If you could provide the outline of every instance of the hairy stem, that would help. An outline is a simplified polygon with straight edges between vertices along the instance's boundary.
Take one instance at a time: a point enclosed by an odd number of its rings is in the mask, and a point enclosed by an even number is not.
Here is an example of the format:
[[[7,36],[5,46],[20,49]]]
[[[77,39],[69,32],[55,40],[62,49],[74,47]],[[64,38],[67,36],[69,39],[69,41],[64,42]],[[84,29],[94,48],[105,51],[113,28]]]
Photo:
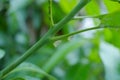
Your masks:
[[[17,60],[7,67],[0,72],[1,74],[0,75],[0,79],[1,79],[7,74],[15,68],[20,64],[23,62],[29,57],[37,51],[35,50],[37,50],[44,45],[49,42],[51,36],[52,37],[56,32],[57,34],[57,30],[58,31],[62,28],[64,24],[68,23],[75,15],[80,9],[84,7],[87,3],[91,1],[92,0],[80,0],[80,1],[76,7],[65,17],[59,22],[55,25],[53,26],[55,27],[51,28],[50,29],[40,40],[29,49],[19,58]]]

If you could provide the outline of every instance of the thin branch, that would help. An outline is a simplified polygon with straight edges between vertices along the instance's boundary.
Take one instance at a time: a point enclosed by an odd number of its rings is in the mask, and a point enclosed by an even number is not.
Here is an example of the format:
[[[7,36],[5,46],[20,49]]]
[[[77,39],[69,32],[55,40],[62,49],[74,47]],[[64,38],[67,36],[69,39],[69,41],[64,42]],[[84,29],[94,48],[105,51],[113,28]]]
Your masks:
[[[75,20],[77,20],[87,18],[98,18],[100,16],[76,16],[72,19]]]
[[[119,27],[101,27],[97,26],[98,27],[94,27],[81,30],[67,34],[59,36],[57,36],[50,39],[53,41],[61,40],[61,39],[69,37],[75,35],[79,33],[82,33],[87,31],[99,29],[103,28],[107,28],[112,29],[110,28],[114,29],[112,28],[116,29],[117,28],[119,29]]]
[[[102,14],[102,15],[90,16],[76,16],[72,19],[74,20],[78,20],[86,18],[99,18],[105,15],[108,15],[106,14]]]
[[[49,0],[49,17],[51,26],[54,26],[54,23],[52,10],[52,0]]]
[[[89,28],[81,30],[67,34],[59,36],[57,36],[50,39],[53,41],[61,40],[61,39],[69,37],[77,34],[80,33],[92,30],[103,28],[104,27],[91,27],[93,28]]]

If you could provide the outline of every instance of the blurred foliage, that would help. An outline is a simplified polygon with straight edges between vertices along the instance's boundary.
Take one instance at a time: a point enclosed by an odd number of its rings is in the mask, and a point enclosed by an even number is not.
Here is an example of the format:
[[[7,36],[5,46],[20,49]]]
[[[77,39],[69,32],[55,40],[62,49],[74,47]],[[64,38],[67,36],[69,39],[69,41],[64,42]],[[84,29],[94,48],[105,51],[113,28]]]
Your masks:
[[[85,28],[93,27],[97,25],[101,27],[105,26],[106,27],[110,27],[110,29],[102,29],[93,31],[89,31],[84,33],[75,35],[75,36],[56,41],[52,41],[45,45],[37,51],[22,64],[6,76],[5,76],[4,80],[48,80],[46,79],[54,80],[54,77],[59,80],[120,80],[120,49],[119,51],[120,45],[120,29],[119,31],[120,23],[120,5],[119,0],[93,0],[83,8],[76,16],[100,16],[97,18],[87,18],[74,21],[72,20],[67,24],[64,25],[64,28],[59,31],[56,35],[67,34]],[[0,0],[0,70],[4,69],[4,68],[10,64],[22,55],[26,51],[36,42],[49,30],[50,26],[48,7],[48,0]],[[53,13],[53,19],[55,23],[59,22],[62,18],[66,16],[80,0],[53,0],[53,7],[52,5]]]

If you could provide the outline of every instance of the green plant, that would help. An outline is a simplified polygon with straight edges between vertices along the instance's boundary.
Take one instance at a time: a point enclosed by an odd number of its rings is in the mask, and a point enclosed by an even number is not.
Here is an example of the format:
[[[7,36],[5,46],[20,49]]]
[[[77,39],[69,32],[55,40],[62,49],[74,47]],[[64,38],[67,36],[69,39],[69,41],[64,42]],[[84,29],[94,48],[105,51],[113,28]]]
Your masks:
[[[84,16],[80,17],[82,16],[75,17],[76,14],[85,6],[92,1],[92,0],[80,0],[76,7],[65,17],[60,21],[58,23],[54,24],[53,18],[52,5],[52,0],[49,0],[49,10],[50,26],[51,26],[47,33],[35,44],[23,54],[23,55],[10,65],[9,65],[0,72],[0,79],[7,79],[6,76],[11,74],[15,75],[15,73],[16,71],[16,74],[23,73],[18,71],[20,71],[19,68],[20,70],[19,66],[17,71],[17,68],[16,67],[26,60],[28,58],[34,54],[38,49],[42,47],[46,44],[62,39],[65,39],[76,34],[84,32],[91,30],[99,29],[103,28],[118,29],[120,25],[119,21],[120,19],[120,15],[119,17],[120,11],[120,10],[117,10],[113,12],[106,14],[102,15],[88,16]],[[49,79],[54,80],[54,78],[48,74],[46,72],[49,72],[53,67],[58,62],[69,52],[70,52],[75,49],[81,46],[81,43],[79,41],[75,40],[75,41],[72,42],[68,43],[65,44],[69,46],[70,47],[67,47],[63,45],[59,50],[61,50],[61,52],[57,51],[59,52],[56,51],[56,54],[53,55],[47,63],[43,66],[43,70],[45,70],[45,72],[44,71],[38,70],[38,71],[30,68],[31,72],[30,73],[34,72],[37,76],[37,74],[41,74],[41,75],[36,77],[41,78],[44,76],[47,76]],[[87,18],[98,18],[100,21],[100,23],[96,25],[96,27],[89,28],[78,31],[71,33],[70,33],[63,35],[58,36],[54,36],[59,30],[63,28],[65,24],[72,20],[79,20],[84,19]],[[32,76],[36,76],[32,74],[31,74],[30,75],[28,70],[28,73],[27,71],[24,73]],[[23,79],[23,80],[25,79],[29,79],[29,77],[25,78],[24,76]],[[85,42],[85,41],[81,41],[83,45]],[[27,65],[27,67],[24,71],[28,69],[29,69]],[[74,78],[74,80],[78,80],[78,78]],[[65,51],[65,49],[68,49],[68,51]],[[32,65],[32,68],[36,68],[35,66],[33,67]],[[22,80],[22,79],[23,78],[19,79]],[[9,75],[8,78],[9,80]],[[93,0],[94,1],[96,0]],[[63,47],[65,48],[62,48]],[[88,66],[89,68],[89,65]],[[19,75],[18,76],[19,78]],[[11,79],[11,76],[10,77]]]
[[[34,51],[35,51],[46,43],[48,42],[51,37],[52,35],[53,37],[53,33],[54,34],[60,29],[61,29],[63,24],[65,24],[70,20],[71,20],[74,15],[83,7],[91,0],[86,0],[88,1],[80,1],[78,5],[72,10],[74,11],[70,11],[72,12],[68,15],[62,20],[58,23],[45,34],[42,38],[43,39],[41,39],[34,45],[32,46],[34,47],[32,47],[27,51],[24,53],[24,55],[17,60],[15,61],[17,62],[15,62],[6,68],[2,71],[1,72],[1,77],[0,75],[1,78],[5,76],[6,74],[12,70],[17,66],[31,55],[32,55]]]

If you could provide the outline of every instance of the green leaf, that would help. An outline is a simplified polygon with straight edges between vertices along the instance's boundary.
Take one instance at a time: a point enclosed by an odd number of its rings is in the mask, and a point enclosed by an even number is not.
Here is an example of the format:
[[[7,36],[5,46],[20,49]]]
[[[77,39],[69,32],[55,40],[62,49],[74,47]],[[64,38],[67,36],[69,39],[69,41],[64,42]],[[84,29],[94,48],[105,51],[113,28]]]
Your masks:
[[[62,8],[64,12],[69,13],[76,4],[78,1],[79,0],[60,0],[60,5]]]
[[[103,34],[104,36],[105,41],[109,42],[109,43],[114,45],[116,47],[120,48],[120,43],[119,45],[120,41],[120,36],[119,35],[120,29],[119,28],[117,29],[104,29],[103,33],[105,34]]]
[[[100,15],[100,7],[97,2],[96,0],[92,0],[89,4],[85,6],[86,13],[91,16],[92,15],[96,16],[94,15]]]
[[[0,50],[0,59],[2,59],[5,55],[5,51],[1,49]]]
[[[101,22],[102,26],[109,27],[120,27],[120,10],[116,11],[116,12],[105,15],[100,18],[101,20]]]
[[[118,0],[103,0],[106,7],[108,11],[109,13],[110,11],[110,13],[120,9],[120,4],[116,2],[112,2],[115,1],[120,1]]]
[[[49,80],[57,80],[55,78],[45,72],[41,69],[35,65],[30,63],[23,63],[15,69],[6,76],[4,80],[17,80],[15,79],[20,80],[40,80],[40,79],[42,75],[46,76]]]
[[[78,48],[85,43],[84,42],[84,41],[77,40],[74,40],[70,41],[66,43],[61,44],[57,49],[55,53],[48,61],[43,67],[44,70],[48,72],[53,68],[54,68],[56,64],[57,64],[62,60],[64,59],[66,55]]]
[[[64,80],[88,80],[89,75],[90,77],[89,72],[90,68],[90,64],[85,64],[87,65],[80,63],[82,64],[78,63],[80,64],[77,64],[73,66],[70,67],[70,69],[68,69],[66,76]],[[90,80],[90,79],[89,78],[89,80]]]

